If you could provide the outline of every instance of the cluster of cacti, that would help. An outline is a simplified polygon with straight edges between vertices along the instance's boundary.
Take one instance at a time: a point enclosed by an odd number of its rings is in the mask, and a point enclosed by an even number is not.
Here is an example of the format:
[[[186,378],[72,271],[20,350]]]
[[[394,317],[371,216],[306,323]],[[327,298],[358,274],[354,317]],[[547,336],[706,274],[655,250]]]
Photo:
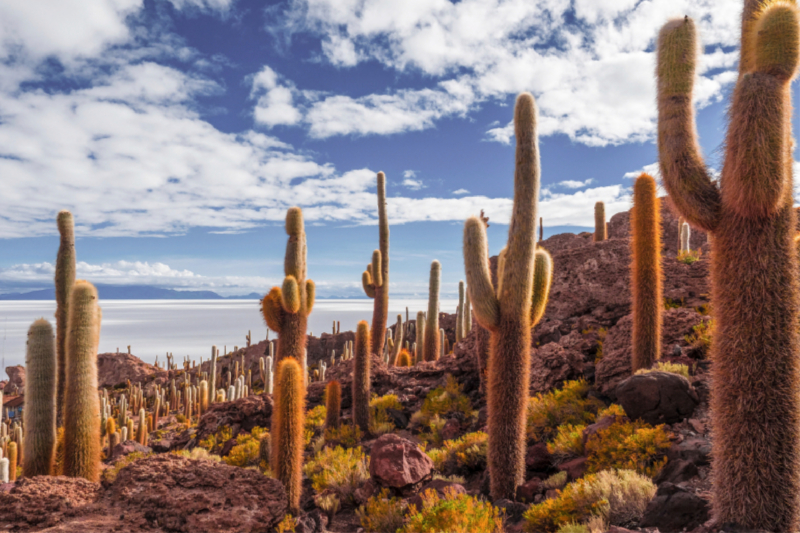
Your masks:
[[[660,213],[655,180],[647,174],[641,174],[634,183],[633,206],[631,213],[631,235],[632,259],[631,282],[633,320],[632,337],[632,371],[650,367],[660,358],[661,344],[661,310],[663,306],[661,260]]]
[[[302,211],[297,206],[288,210],[286,218],[286,231],[289,236],[286,249],[284,264],[285,276],[282,287],[273,287],[267,295],[262,299],[261,306],[263,316],[269,328],[278,333],[277,363],[290,356],[302,364],[303,377],[306,373],[305,359],[307,318],[313,308],[315,297],[315,286],[313,281],[307,278],[307,248]]]
[[[434,260],[431,265],[430,271],[429,292],[427,319],[424,329],[423,352],[423,361],[433,361],[439,358],[441,348],[440,344],[439,325],[439,295],[441,271],[441,265],[439,261]]]
[[[357,326],[354,357],[352,386],[353,416],[354,423],[365,433],[369,431],[369,407],[371,384],[371,378],[370,333],[369,326],[366,321],[360,321]]]
[[[796,224],[793,196],[791,116],[792,112],[790,83],[797,70],[800,35],[797,7],[793,1],[744,1],[738,78],[730,106],[725,158],[718,184],[707,172],[697,143],[692,96],[698,52],[695,24],[689,17],[668,22],[660,32],[657,49],[658,131],[659,162],[664,185],[676,208],[692,225],[712,234],[711,275],[715,326],[712,359],[711,389],[713,512],[716,523],[735,523],[748,530],[795,531],[800,524],[800,399],[796,393],[800,384],[798,260],[795,242]]]
[[[98,302],[97,290],[91,283],[84,281],[76,281],[72,288],[69,307],[67,335],[66,368],[65,374],[67,378],[64,397],[64,454],[63,473],[69,477],[82,477],[95,483],[99,480],[101,452],[100,433],[100,403],[98,395],[97,368],[97,357],[101,320],[101,312]]]
[[[76,259],[73,216],[68,210],[60,211],[57,217],[57,224],[60,235],[60,243],[56,261],[55,279],[56,313],[56,326],[57,378],[57,415],[60,421],[63,417],[64,393],[66,382],[66,345],[69,310],[70,296],[76,275]]]
[[[26,476],[51,475],[53,471],[56,435],[56,402],[57,380],[57,361],[53,330],[51,324],[44,319],[39,319],[32,324],[28,332],[26,360],[26,382],[24,419],[25,433],[23,451],[24,462],[23,467]]]
[[[362,275],[362,284],[366,295],[374,300],[371,336],[371,353],[382,355],[384,348],[385,336],[388,314],[389,292],[389,225],[386,210],[386,192],[385,175],[382,171],[377,173],[377,190],[379,241],[379,249],[373,251],[372,260]]]
[[[464,238],[465,271],[475,318],[491,333],[488,378],[488,420],[489,448],[488,461],[492,499],[514,499],[517,487],[524,482],[526,441],[526,412],[529,396],[530,355],[532,316],[548,297],[548,293],[537,293],[534,281],[537,254],[535,236],[540,177],[540,170],[536,129],[536,109],[533,97],[524,92],[517,98],[514,121],[517,144],[513,207],[508,242],[498,266],[498,285],[495,291],[489,266],[486,222],[480,217],[472,217],[465,223]],[[552,272],[541,272],[543,276],[550,277]]]
[[[599,242],[607,239],[607,227],[605,211],[605,207],[603,202],[596,202],[594,209],[595,229],[593,237],[594,242]]]

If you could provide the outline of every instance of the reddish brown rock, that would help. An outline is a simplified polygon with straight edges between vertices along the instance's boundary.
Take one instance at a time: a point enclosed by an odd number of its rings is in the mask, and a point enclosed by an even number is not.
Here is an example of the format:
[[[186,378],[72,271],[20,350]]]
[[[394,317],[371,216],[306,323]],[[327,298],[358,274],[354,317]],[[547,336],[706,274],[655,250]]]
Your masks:
[[[5,394],[11,395],[14,394],[21,394],[24,392],[25,382],[25,375],[26,375],[24,366],[20,365],[16,365],[14,366],[6,367],[5,371],[9,378],[3,390]]]
[[[553,466],[553,457],[547,449],[546,443],[541,442],[527,448],[526,457],[526,467],[532,471],[546,471]]]
[[[80,478],[37,476],[32,478],[21,478],[9,492],[0,494],[0,523],[4,529],[24,531],[30,529],[41,530],[78,517],[86,512],[86,507],[97,500],[101,491],[100,484],[90,482]]]
[[[236,437],[240,431],[250,432],[256,426],[267,429],[271,427],[271,418],[273,410],[273,402],[271,396],[267,394],[253,395],[233,401],[212,404],[207,412],[203,414],[196,429],[195,442],[199,442],[216,433],[224,426],[230,427],[232,431],[232,438]],[[177,440],[174,446],[181,446],[181,442]]]
[[[531,395],[546,392],[558,387],[566,381],[577,379],[583,375],[584,367],[584,355],[579,352],[565,348],[559,344],[552,342],[532,351],[531,359],[530,390]]]
[[[559,470],[567,472],[568,478],[569,481],[573,481],[583,476],[586,472],[588,466],[586,457],[578,457],[557,465]]]
[[[526,503],[533,503],[536,495],[540,494],[542,490],[542,479],[535,477],[526,482],[526,483],[517,487],[517,500]]]
[[[632,376],[620,383],[616,389],[615,394],[620,404],[631,419],[640,419],[652,425],[677,423],[691,416],[699,402],[698,398],[688,380],[682,376],[666,372],[654,371]]]
[[[143,383],[152,381],[155,377],[160,376],[165,381],[168,372],[157,369],[155,366],[146,363],[134,355],[123,352],[119,353],[106,353],[98,354],[98,383],[101,388],[112,388],[120,384],[124,384],[129,380],[133,383]]]
[[[382,436],[374,442],[371,449],[370,466],[370,475],[375,482],[382,486],[400,490],[404,490],[419,484],[430,477],[433,469],[433,462],[416,444],[395,434],[387,434]]]
[[[133,440],[127,440],[113,447],[111,456],[105,461],[109,463],[115,463],[120,459],[132,453],[138,453],[147,454],[152,452],[151,448],[147,446],[144,446]]]

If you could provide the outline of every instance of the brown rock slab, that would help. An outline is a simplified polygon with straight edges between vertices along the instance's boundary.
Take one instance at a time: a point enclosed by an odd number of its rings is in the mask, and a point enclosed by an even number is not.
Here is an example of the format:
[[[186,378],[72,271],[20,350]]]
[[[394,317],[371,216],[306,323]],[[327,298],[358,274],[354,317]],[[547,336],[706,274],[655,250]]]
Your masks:
[[[372,445],[370,461],[370,475],[375,482],[382,486],[402,490],[417,485],[430,477],[433,469],[433,462],[418,446],[409,440],[400,437],[394,434],[386,434],[377,439]]]
[[[631,419],[640,419],[652,425],[677,423],[691,416],[699,402],[698,398],[691,385],[683,376],[667,372],[653,371],[629,377],[618,385],[616,389],[616,395],[619,403]]]

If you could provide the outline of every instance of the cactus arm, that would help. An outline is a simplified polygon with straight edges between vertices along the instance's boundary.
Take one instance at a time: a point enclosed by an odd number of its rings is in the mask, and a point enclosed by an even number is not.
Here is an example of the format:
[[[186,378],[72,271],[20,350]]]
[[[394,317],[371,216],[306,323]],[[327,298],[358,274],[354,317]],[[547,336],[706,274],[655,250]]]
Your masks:
[[[524,94],[518,97],[514,119],[516,142],[516,157],[514,183],[514,200],[506,254],[502,275],[498,270],[498,278],[502,287],[498,298],[502,316],[513,316],[524,317],[522,326],[528,325],[534,262],[536,226],[538,221],[536,217],[540,184],[540,166],[537,137],[537,110],[531,95]]]
[[[308,315],[312,312],[315,301],[315,282],[312,280],[306,280],[306,315]]]
[[[372,282],[372,278],[369,271],[365,270],[362,274],[362,284],[365,294],[370,298],[375,298],[375,288]]]
[[[740,79],[734,92],[730,123],[726,143],[728,152],[723,169],[722,179],[725,184],[722,193],[723,205],[745,218],[759,218],[775,215],[791,198],[789,191],[791,180],[792,139],[787,133],[791,128],[791,107],[785,93],[798,65],[798,17],[796,7],[783,3],[769,5],[758,15],[752,29],[752,71],[744,74]]]
[[[552,258],[546,250],[540,248],[536,250],[535,258],[531,312],[531,327],[535,326],[541,319],[545,312],[548,301],[552,278],[553,266]]]
[[[708,174],[698,146],[692,96],[697,54],[697,42],[694,22],[687,18],[668,22],[662,29],[658,37],[657,67],[658,136],[659,163],[664,185],[679,211],[690,223],[707,231],[714,231],[720,219],[721,199],[719,190]]]
[[[484,222],[477,217],[472,216],[465,222],[463,252],[465,263],[465,272],[467,279],[467,285],[475,317],[485,329],[495,330],[499,324],[499,306],[492,283],[489,265],[488,244]]]
[[[286,222],[286,231],[289,236],[287,244],[285,256],[284,269],[286,276],[292,276],[297,279],[301,279],[305,278],[305,257],[307,252],[305,243],[303,218],[302,211],[297,207],[292,207],[287,211]]]
[[[372,255],[371,272],[373,279],[373,283],[376,288],[379,288],[383,286],[382,259],[382,254],[380,250],[374,250]]]
[[[298,312],[301,304],[299,287],[297,280],[294,276],[289,275],[284,280],[281,292],[282,299],[281,300],[282,305],[285,312],[294,314]]]
[[[282,292],[280,287],[273,287],[269,293],[263,298],[261,304],[262,314],[267,325],[270,329],[280,334],[283,326],[285,313],[282,304]]]

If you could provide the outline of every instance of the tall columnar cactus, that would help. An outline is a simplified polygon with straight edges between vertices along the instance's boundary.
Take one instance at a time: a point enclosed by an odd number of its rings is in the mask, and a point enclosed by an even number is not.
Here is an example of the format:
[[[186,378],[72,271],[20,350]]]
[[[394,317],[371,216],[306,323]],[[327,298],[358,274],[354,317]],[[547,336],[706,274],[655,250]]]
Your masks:
[[[17,443],[12,441],[7,444],[7,453],[9,461],[9,482],[14,483],[17,478],[18,456],[18,447]]]
[[[98,305],[97,291],[91,283],[81,280],[75,282],[71,293],[67,340],[66,374],[67,378],[64,401],[64,454],[63,473],[69,477],[82,477],[95,483],[99,480],[101,451],[100,440],[100,404],[98,395],[97,362],[97,353],[100,329],[100,309]]]
[[[277,371],[277,384],[276,409],[273,415],[271,436],[272,459],[271,464],[274,476],[286,487],[290,512],[297,513],[300,509],[300,498],[302,490],[302,471],[304,444],[305,398],[304,373],[296,359],[289,356],[279,363]]]
[[[465,298],[465,285],[463,280],[459,281],[458,304],[456,316],[456,330],[455,328],[456,343],[460,342],[463,338],[465,334],[464,328]]]
[[[381,355],[383,351],[388,313],[389,292],[389,226],[386,208],[385,175],[382,171],[377,176],[377,193],[379,228],[379,249],[373,251],[372,260],[362,275],[362,282],[366,295],[374,299],[374,305],[371,335],[371,353]]]
[[[326,387],[326,415],[325,428],[338,428],[340,425],[341,399],[341,384],[336,380],[331,380]]]
[[[217,373],[216,366],[217,368],[218,348],[214,345],[211,349],[210,373],[209,390],[209,403],[214,403],[215,400],[217,383],[216,378]]]
[[[426,321],[425,313],[422,311],[418,311],[415,324],[415,346],[416,346],[414,354],[415,364],[424,360],[424,337]]]
[[[492,499],[514,499],[517,486],[524,482],[526,442],[526,411],[529,398],[530,355],[532,319],[535,310],[542,307],[549,294],[536,292],[535,266],[551,264],[536,260],[535,236],[540,178],[540,170],[536,129],[536,109],[533,97],[526,92],[517,97],[514,120],[517,144],[514,184],[515,191],[508,241],[498,276],[497,291],[493,285],[489,264],[485,221],[478,217],[471,217],[465,222],[464,239],[465,270],[475,317],[491,334],[488,376],[488,418],[489,448],[488,461]],[[539,274],[549,279],[551,272]]]
[[[689,224],[684,222],[680,229],[680,252],[687,252],[691,251],[690,246],[691,230]]]
[[[791,108],[791,83],[797,71],[800,34],[797,6],[789,0],[744,1],[739,74],[732,96],[725,147],[726,152],[719,183],[714,182],[706,169],[697,142],[692,97],[698,51],[695,24],[689,17],[668,22],[659,33],[657,65],[659,161],[664,185],[681,214],[693,225],[712,234],[712,302],[716,324],[712,349],[711,393],[713,513],[717,523],[733,522],[747,530],[796,531],[800,525],[800,398],[797,394],[800,383],[798,260],[795,244],[796,218],[793,202]]]
[[[641,174],[634,183],[633,208],[631,212],[632,254],[631,286],[633,319],[632,338],[632,371],[651,367],[660,357],[661,346],[662,302],[661,242],[660,233],[660,213],[655,180],[647,174]]]
[[[28,334],[26,362],[26,381],[24,419],[25,433],[24,437],[23,470],[28,477],[39,475],[52,475],[53,471],[56,434],[56,407],[57,363],[53,330],[49,322],[43,318],[34,322],[29,329]]]
[[[353,412],[354,423],[365,433],[369,431],[369,407],[371,383],[370,329],[366,321],[359,321],[356,332],[352,390]]]
[[[76,258],[73,215],[65,210],[58,213],[57,224],[60,235],[60,244],[56,261],[55,280],[56,310],[56,327],[57,379],[57,415],[60,420],[63,414],[66,362],[65,358],[70,296],[76,274]]]
[[[147,430],[146,413],[144,408],[140,408],[139,413],[139,419],[137,431],[137,442],[143,446],[147,445]]]
[[[307,278],[307,248],[302,211],[297,207],[293,207],[288,210],[286,218],[286,231],[289,236],[286,249],[284,266],[285,276],[282,287],[273,287],[262,301],[262,313],[269,328],[279,333],[277,353],[278,362],[287,357],[296,359],[306,375],[305,360],[307,318],[313,308],[315,297],[315,283]]]
[[[395,332],[389,358],[389,365],[393,364],[398,355],[403,348],[404,334],[402,314],[398,314],[396,323]]]
[[[434,260],[431,265],[430,274],[427,319],[424,330],[424,335],[423,356],[425,361],[434,361],[438,359],[440,350],[439,323],[439,295],[441,271],[441,265],[438,260]]]
[[[595,229],[593,238],[594,242],[599,242],[607,239],[607,227],[606,222],[605,207],[603,202],[596,202],[594,207]]]

